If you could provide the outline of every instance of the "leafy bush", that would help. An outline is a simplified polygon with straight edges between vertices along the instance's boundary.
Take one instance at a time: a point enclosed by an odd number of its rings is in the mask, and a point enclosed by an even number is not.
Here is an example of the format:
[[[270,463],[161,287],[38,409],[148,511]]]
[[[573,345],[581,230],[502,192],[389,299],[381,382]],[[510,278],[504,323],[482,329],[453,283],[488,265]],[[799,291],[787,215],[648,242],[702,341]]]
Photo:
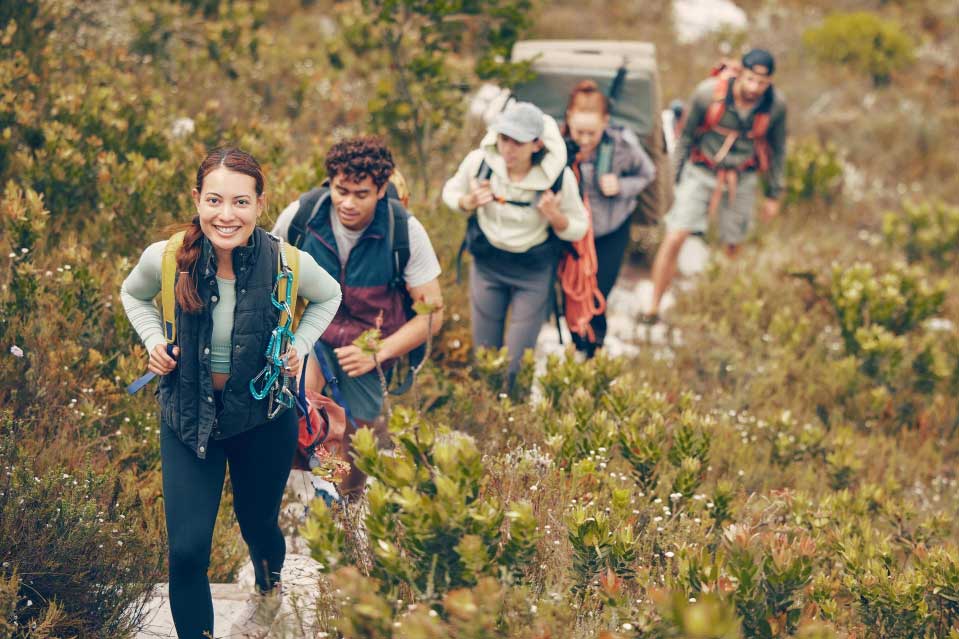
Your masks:
[[[571,351],[562,356],[552,355],[547,358],[546,370],[539,380],[545,398],[555,406],[559,405],[562,399],[570,390],[582,388],[589,396],[597,399],[605,393],[614,379],[624,371],[624,363],[601,352],[594,358],[583,364],[577,362]]]
[[[398,408],[389,424],[396,449],[389,453],[378,451],[373,434],[362,428],[353,438],[357,466],[375,480],[368,493],[369,511],[364,522],[369,540],[373,575],[380,580],[383,594],[405,593],[417,601],[435,603],[452,590],[476,585],[483,577],[513,578],[522,574],[532,557],[538,534],[530,506],[522,501],[504,505],[483,493],[484,469],[476,444],[467,434],[436,428],[411,411]],[[336,523],[321,504],[316,506],[305,534],[315,558],[332,570],[343,554],[342,537],[335,532]]]
[[[702,481],[709,457],[710,437],[708,426],[700,417],[687,410],[678,415],[665,413],[667,424],[662,423],[664,413],[655,413],[649,415],[635,414],[621,426],[619,436],[619,451],[632,468],[633,476],[641,488],[650,495],[655,495],[659,486],[660,460],[666,459],[675,471],[669,494],[689,499]]]
[[[840,329],[847,352],[857,358],[864,373],[883,386],[874,390],[874,398],[880,402],[894,392],[912,392],[929,396],[950,373],[938,340],[922,338],[921,323],[939,312],[944,302],[947,284],[944,280],[930,285],[921,267],[896,264],[886,273],[877,274],[872,264],[858,263],[846,269],[834,268],[827,295],[839,321]],[[907,420],[915,411],[916,403],[905,397],[899,397],[900,411]]]
[[[939,201],[925,201],[920,203],[904,202],[902,213],[888,212],[883,219],[883,234],[890,246],[902,249],[911,263],[928,259],[941,267],[954,264],[959,256],[959,207],[951,206]]]
[[[614,577],[623,578],[635,578],[636,543],[632,527],[624,521],[612,521],[606,512],[591,512],[582,506],[572,512],[567,523],[568,535],[573,553],[573,571],[576,578],[574,589],[582,590],[600,575],[604,581],[603,586],[607,588]]]
[[[0,481],[0,558],[0,627],[6,630],[4,636],[13,638],[71,636],[111,639],[135,630],[143,620],[143,605],[157,580],[164,552],[138,516],[139,504],[120,499],[120,484],[112,474],[89,470],[73,475],[54,470],[36,475],[29,461],[21,456],[10,433],[10,425],[6,418],[0,438],[0,462],[4,471]]]
[[[788,204],[797,204],[801,202],[820,200],[830,205],[838,196],[842,187],[843,169],[839,159],[837,149],[831,144],[824,147],[816,141],[793,144],[786,158],[786,191],[784,201]]]
[[[459,588],[446,593],[439,604],[432,607],[419,603],[388,599],[381,595],[382,588],[376,580],[364,576],[353,567],[339,569],[331,578],[337,594],[331,605],[337,610],[336,619],[329,625],[343,636],[367,639],[504,639],[511,637],[526,639],[548,636],[561,636],[563,620],[568,622],[568,609],[544,601],[542,606],[533,603],[535,595],[524,588],[508,588],[494,578],[484,577],[473,588]]]
[[[527,350],[523,355],[519,370],[516,375],[511,389],[510,385],[509,366],[510,359],[507,347],[497,349],[481,347],[476,349],[473,355],[473,371],[476,378],[482,380],[490,391],[498,396],[502,394],[509,394],[515,398],[522,399],[528,396],[532,386],[535,366],[533,351]]]
[[[886,273],[877,273],[875,267],[868,263],[857,263],[848,268],[834,267],[828,291],[829,300],[838,318],[841,332],[848,354],[860,355],[883,347],[875,341],[885,340],[887,335],[901,336],[919,327],[923,321],[935,315],[941,308],[945,298],[946,286],[944,280],[930,285],[922,268],[895,265]]]
[[[373,129],[390,132],[401,153],[412,160],[413,176],[427,194],[430,187],[429,177],[437,159],[448,160],[464,116],[462,88],[482,77],[510,79],[523,72],[524,66],[505,62],[513,43],[529,25],[530,0],[488,0],[478,3],[423,2],[411,0],[363,0],[339,12],[342,35],[333,42],[328,54],[334,67],[350,67],[367,81],[370,97],[367,105]],[[451,53],[473,51],[476,57],[471,71],[466,65],[455,65]]]
[[[698,599],[704,593],[720,593],[734,604],[741,621],[744,636],[764,638],[793,635],[799,627],[808,598],[807,592],[817,560],[818,549],[814,540],[802,527],[786,524],[779,518],[787,506],[782,500],[756,500],[741,522],[727,527],[723,533],[721,546],[712,552],[709,548],[683,550],[675,586],[684,588],[687,595]]]
[[[923,544],[916,547],[914,565],[904,567],[892,566],[893,548],[866,535],[852,540],[842,549],[848,575],[843,583],[856,598],[861,617],[870,637],[889,637],[944,636],[959,629],[959,606],[956,595],[959,584],[959,561],[954,544],[928,551]]]
[[[869,75],[876,86],[888,83],[892,73],[907,67],[915,57],[915,44],[897,22],[883,19],[871,12],[833,13],[818,27],[807,30],[803,35],[804,44],[811,53],[821,61],[849,66],[856,71]]]
[[[649,636],[659,639],[676,639],[694,637],[701,639],[735,639],[742,636],[740,622],[732,605],[714,593],[708,593],[695,598],[687,598],[686,594],[680,591],[655,591],[653,595],[663,622],[653,629]]]

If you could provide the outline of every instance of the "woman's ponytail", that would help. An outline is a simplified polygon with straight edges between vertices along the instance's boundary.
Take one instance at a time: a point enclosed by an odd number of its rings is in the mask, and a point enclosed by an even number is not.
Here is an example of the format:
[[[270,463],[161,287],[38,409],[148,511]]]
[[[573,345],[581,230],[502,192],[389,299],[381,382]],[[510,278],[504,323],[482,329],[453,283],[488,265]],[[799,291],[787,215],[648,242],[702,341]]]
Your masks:
[[[186,313],[194,314],[203,309],[203,303],[198,293],[195,275],[195,268],[201,254],[203,233],[200,226],[199,217],[195,216],[185,232],[182,243],[176,254],[176,266],[178,273],[175,289],[175,298],[181,310]]]

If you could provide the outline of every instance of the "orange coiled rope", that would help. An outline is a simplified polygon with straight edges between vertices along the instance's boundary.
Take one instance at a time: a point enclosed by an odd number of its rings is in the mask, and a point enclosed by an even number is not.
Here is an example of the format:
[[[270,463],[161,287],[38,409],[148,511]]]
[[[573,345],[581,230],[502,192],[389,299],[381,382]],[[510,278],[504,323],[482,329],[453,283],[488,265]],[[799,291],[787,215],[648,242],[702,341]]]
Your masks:
[[[595,342],[595,334],[590,323],[592,318],[603,313],[606,308],[606,299],[599,289],[597,280],[598,262],[595,246],[591,212],[588,200],[583,193],[583,200],[587,216],[587,234],[581,239],[572,243],[576,254],[568,253],[563,256],[558,267],[558,275],[564,295],[564,310],[568,326],[571,332],[587,339],[591,342]],[[578,180],[580,179],[578,164],[574,164],[572,168]]]

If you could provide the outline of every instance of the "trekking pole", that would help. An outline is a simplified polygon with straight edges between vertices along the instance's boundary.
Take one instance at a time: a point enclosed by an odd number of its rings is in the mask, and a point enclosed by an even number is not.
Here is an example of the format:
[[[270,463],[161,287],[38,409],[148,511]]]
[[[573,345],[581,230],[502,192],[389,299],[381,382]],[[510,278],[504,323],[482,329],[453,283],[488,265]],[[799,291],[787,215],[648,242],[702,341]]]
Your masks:
[[[559,300],[559,295],[557,292],[556,284],[554,281],[551,299],[552,297],[553,310],[558,337],[560,346],[564,345],[563,335],[560,320],[561,310]]]
[[[131,395],[136,393],[140,390],[156,377],[157,377],[157,374],[151,371],[143,375],[128,385],[126,389],[127,393]],[[166,352],[170,357],[174,357],[173,349],[175,344],[168,343],[166,347]]]

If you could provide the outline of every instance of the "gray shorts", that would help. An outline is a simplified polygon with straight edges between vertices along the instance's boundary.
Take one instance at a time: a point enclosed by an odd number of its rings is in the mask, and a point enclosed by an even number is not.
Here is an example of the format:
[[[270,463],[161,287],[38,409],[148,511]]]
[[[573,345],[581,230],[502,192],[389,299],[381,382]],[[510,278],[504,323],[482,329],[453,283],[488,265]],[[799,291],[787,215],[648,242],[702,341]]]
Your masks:
[[[708,214],[709,203],[716,185],[716,177],[714,173],[700,166],[687,162],[683,167],[680,181],[676,188],[674,204],[664,219],[667,230],[684,230],[703,233],[707,232],[709,223]],[[718,234],[722,243],[738,245],[744,241],[753,224],[755,200],[759,178],[755,170],[739,174],[735,200],[730,203],[728,193],[723,194],[718,211]]]
[[[358,377],[350,377],[340,366],[337,358],[331,347],[317,340],[314,350],[314,357],[324,357],[332,373],[337,379],[341,394],[354,418],[366,422],[371,422],[381,415],[383,404],[382,391],[378,375],[375,370]]]

